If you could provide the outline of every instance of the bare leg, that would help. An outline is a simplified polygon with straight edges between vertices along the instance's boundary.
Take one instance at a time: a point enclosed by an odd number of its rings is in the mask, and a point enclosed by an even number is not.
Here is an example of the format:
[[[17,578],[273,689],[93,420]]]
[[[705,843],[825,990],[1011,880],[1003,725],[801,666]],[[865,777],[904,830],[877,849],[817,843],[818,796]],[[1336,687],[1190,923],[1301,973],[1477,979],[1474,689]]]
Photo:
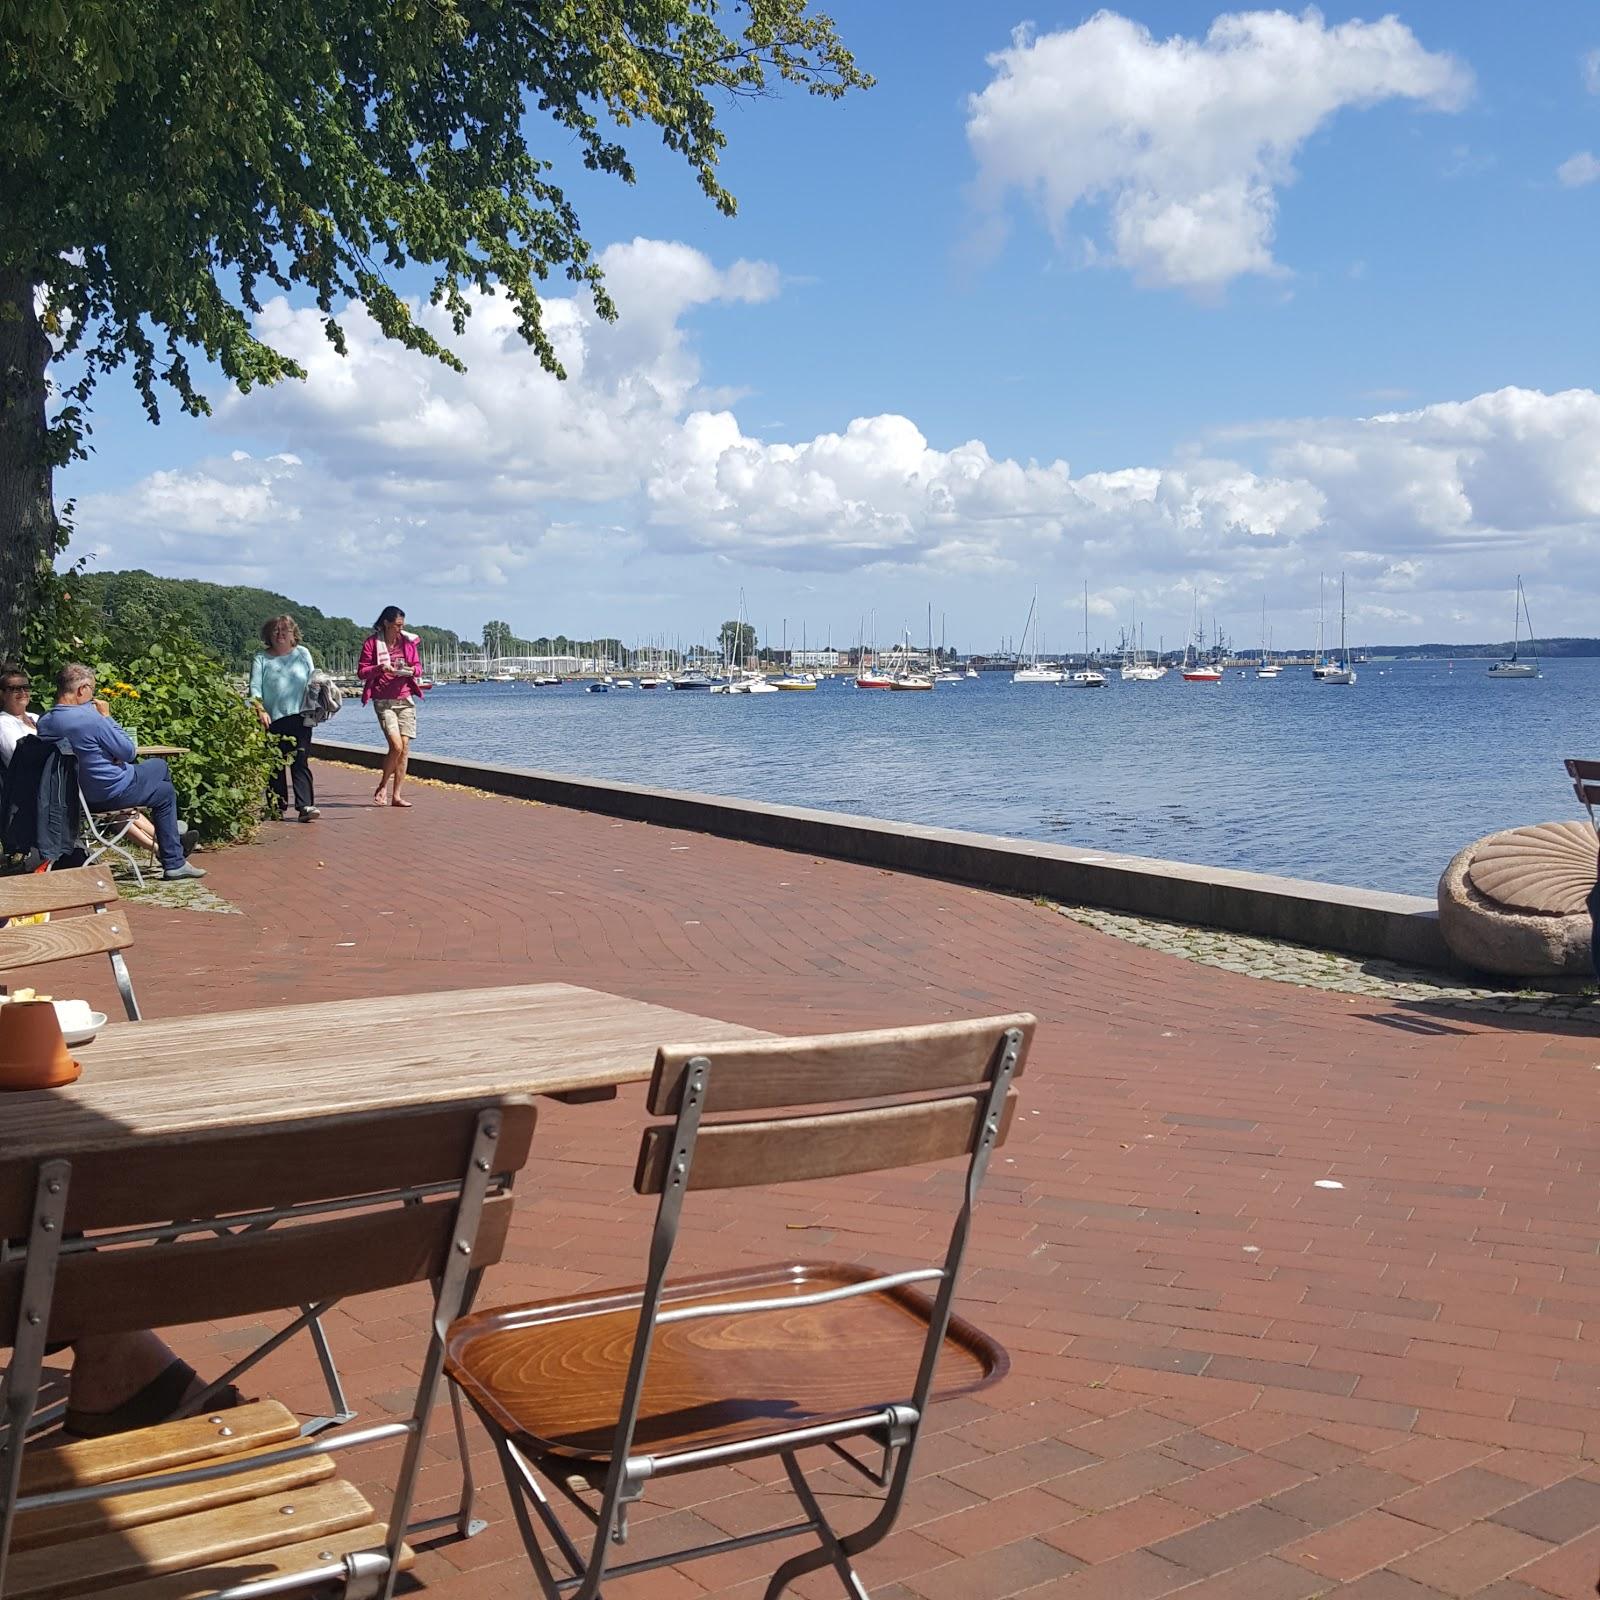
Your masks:
[[[404,758],[405,740],[396,732],[385,726],[387,747],[380,774],[380,779],[374,795],[375,804],[388,803],[385,792],[388,787],[398,788],[398,773]]]
[[[393,760],[394,767],[391,794],[391,804],[405,808],[410,806],[411,802],[400,799],[400,788],[406,774],[409,750],[409,739],[399,735],[399,749]]]

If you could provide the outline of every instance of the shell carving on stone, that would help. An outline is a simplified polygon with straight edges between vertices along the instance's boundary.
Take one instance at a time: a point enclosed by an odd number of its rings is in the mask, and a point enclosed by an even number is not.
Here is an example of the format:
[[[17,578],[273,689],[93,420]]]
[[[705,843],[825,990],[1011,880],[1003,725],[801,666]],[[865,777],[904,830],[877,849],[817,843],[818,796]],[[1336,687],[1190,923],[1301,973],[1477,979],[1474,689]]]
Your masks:
[[[1598,839],[1594,828],[1585,822],[1546,822],[1495,834],[1483,839],[1475,849],[1466,874],[1474,890],[1497,905],[1523,912],[1565,917],[1585,911],[1586,899],[1596,885]]]

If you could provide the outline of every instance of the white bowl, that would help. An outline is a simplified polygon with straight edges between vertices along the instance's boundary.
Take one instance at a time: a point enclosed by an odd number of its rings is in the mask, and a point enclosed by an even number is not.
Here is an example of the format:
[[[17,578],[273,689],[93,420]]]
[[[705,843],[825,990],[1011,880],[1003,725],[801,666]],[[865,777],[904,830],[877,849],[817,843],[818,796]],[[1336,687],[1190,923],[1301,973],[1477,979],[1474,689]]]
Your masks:
[[[106,1015],[91,1009],[87,1002],[79,1000],[58,1000],[53,1002],[66,1044],[72,1047],[90,1042],[107,1020]]]

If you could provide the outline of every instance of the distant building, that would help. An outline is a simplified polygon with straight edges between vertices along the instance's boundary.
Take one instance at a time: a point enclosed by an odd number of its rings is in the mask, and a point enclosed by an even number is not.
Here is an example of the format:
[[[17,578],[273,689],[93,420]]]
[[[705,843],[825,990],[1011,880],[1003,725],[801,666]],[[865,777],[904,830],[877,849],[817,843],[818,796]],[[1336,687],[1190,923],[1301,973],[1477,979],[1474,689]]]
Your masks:
[[[808,649],[789,652],[788,661],[789,665],[797,667],[814,667],[835,668],[843,663],[844,653],[832,647],[821,649]]]
[[[520,676],[558,676],[598,670],[611,670],[612,664],[608,661],[599,664],[592,658],[583,658],[569,654],[531,656],[500,656],[495,663],[497,670],[512,672]]]

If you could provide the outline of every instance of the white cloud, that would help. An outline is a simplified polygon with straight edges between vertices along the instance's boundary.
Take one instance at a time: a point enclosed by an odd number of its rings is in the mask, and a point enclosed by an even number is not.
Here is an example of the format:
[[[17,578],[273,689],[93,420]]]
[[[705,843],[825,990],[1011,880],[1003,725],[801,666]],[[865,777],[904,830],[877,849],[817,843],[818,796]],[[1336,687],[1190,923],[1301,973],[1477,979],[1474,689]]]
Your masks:
[[[577,298],[547,304],[573,373],[564,386],[542,373],[494,299],[477,304],[465,377],[388,346],[364,317],[350,316],[350,368],[322,357],[305,321],[280,302],[263,314],[311,367],[309,382],[227,401],[228,432],[267,431],[283,446],[272,456],[238,451],[79,499],[80,548],[103,547],[102,563],[261,583],[307,597],[355,593],[364,609],[376,574],[422,616],[426,602],[508,616],[549,596],[726,584],[726,567],[768,568],[774,590],[794,591],[793,573],[852,604],[865,581],[1013,587],[1051,581],[1070,593],[1094,573],[1154,617],[1165,603],[1187,618],[1191,583],[1256,609],[1263,586],[1314,597],[1317,572],[1347,568],[1362,599],[1436,617],[1473,610],[1480,590],[1500,606],[1509,573],[1600,571],[1600,393],[1513,388],[1365,417],[1278,419],[1220,430],[1165,459],[1076,474],[1067,460],[1015,460],[976,439],[941,447],[909,416],[879,413],[805,439],[753,436],[734,410],[708,403],[686,319],[697,306],[771,292],[774,280],[752,270],[720,272],[696,252],[636,240],[621,257],[638,321],[607,327]]]
[[[1590,151],[1580,151],[1571,156],[1557,168],[1556,175],[1561,185],[1571,188],[1585,186],[1600,180],[1600,160]]]
[[[1013,189],[1032,199],[1058,235],[1081,204],[1105,204],[1108,240],[1088,246],[1093,256],[1106,255],[1145,283],[1213,293],[1241,274],[1277,273],[1272,251],[1279,189],[1294,180],[1293,158],[1305,141],[1340,110],[1402,98],[1447,111],[1460,105],[1471,89],[1471,73],[1451,56],[1427,51],[1397,18],[1327,26],[1319,11],[1308,9],[1297,17],[1277,10],[1218,16],[1203,41],[1178,36],[1158,42],[1145,27],[1105,10],[1077,28],[1040,35],[1019,28],[1010,47],[988,58],[995,78],[968,102],[967,134],[979,167],[978,195],[994,214]]]

